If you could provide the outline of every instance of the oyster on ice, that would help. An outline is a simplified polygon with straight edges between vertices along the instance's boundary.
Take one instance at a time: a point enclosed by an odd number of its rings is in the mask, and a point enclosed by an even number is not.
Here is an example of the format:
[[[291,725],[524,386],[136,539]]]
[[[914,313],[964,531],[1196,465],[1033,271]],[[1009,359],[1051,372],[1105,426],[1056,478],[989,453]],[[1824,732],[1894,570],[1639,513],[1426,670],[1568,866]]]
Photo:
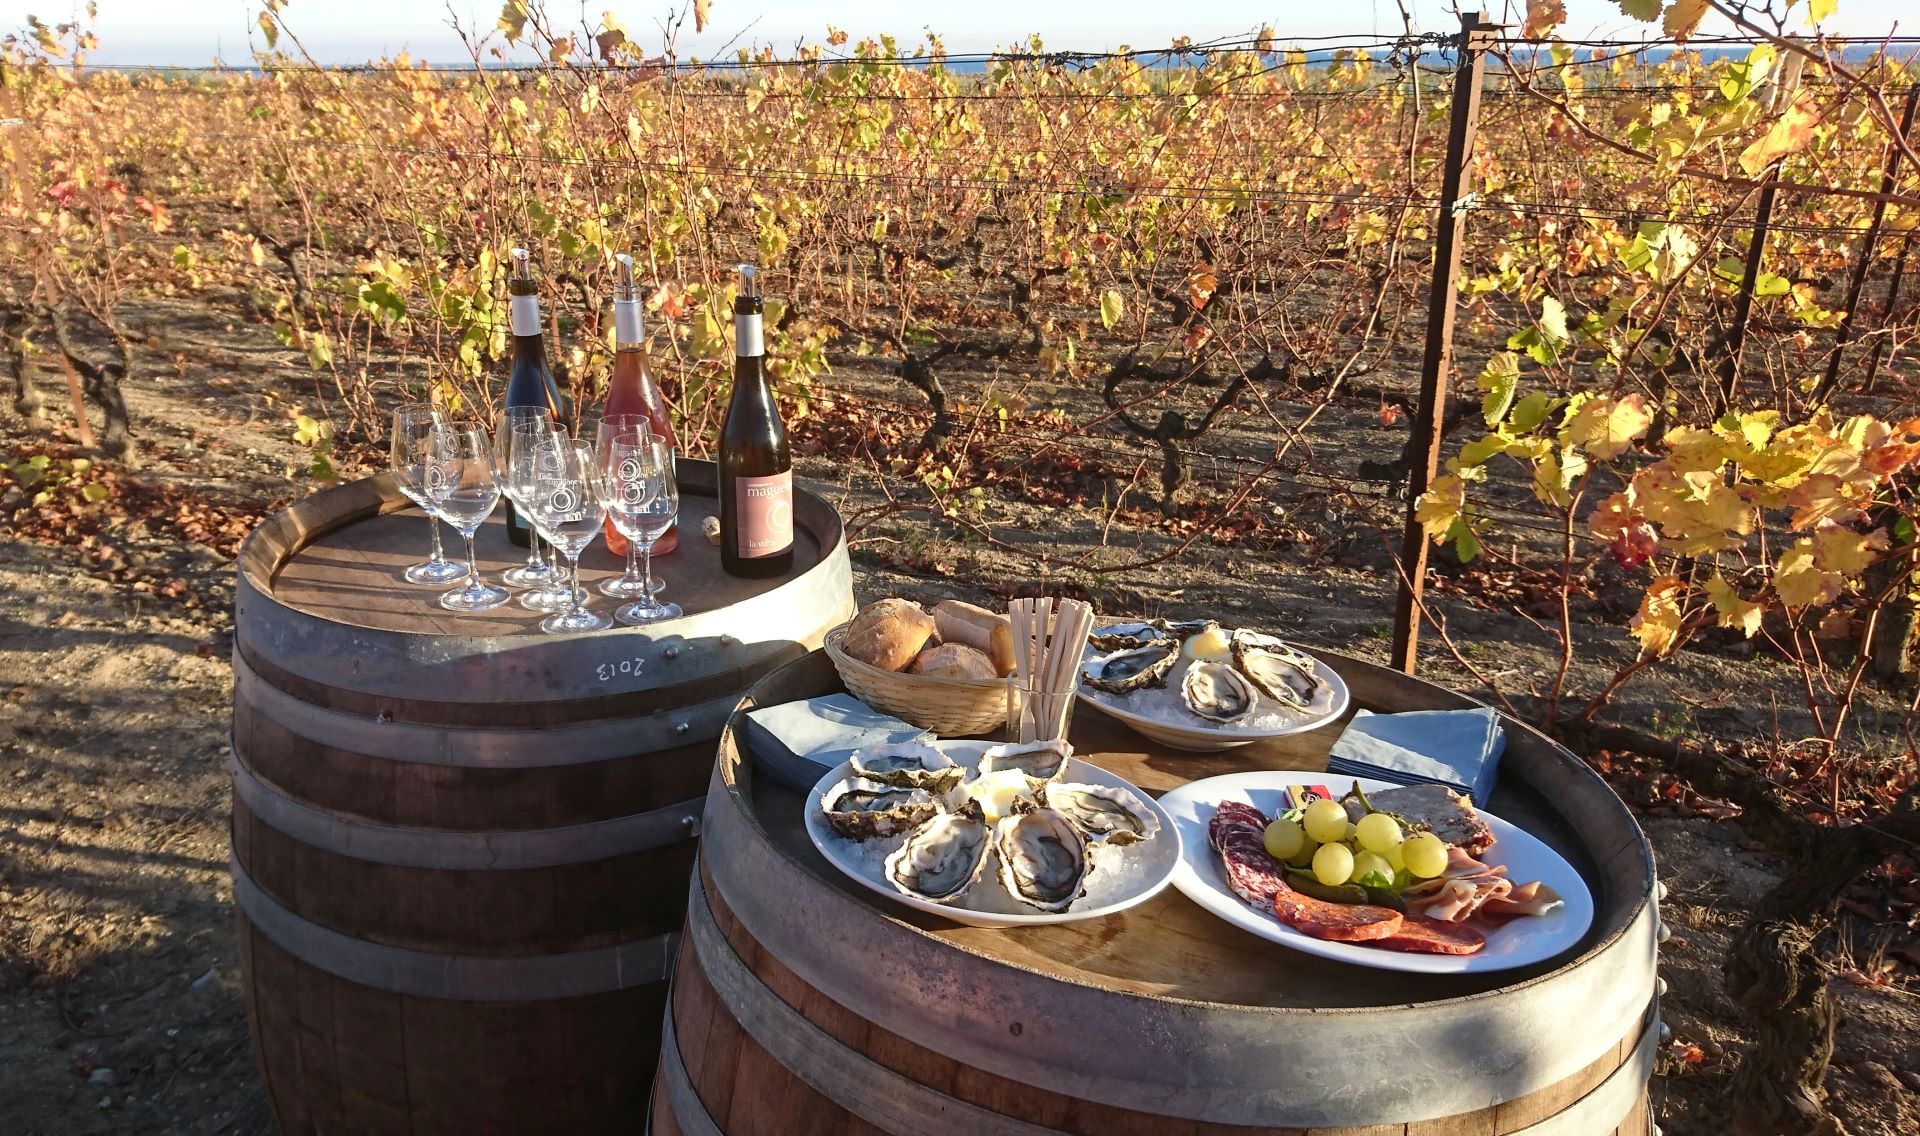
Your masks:
[[[1169,640],[1169,633],[1160,627],[1149,623],[1134,622],[1115,624],[1093,630],[1088,637],[1088,641],[1095,649],[1105,652],[1114,652],[1138,649]]]
[[[967,772],[939,749],[923,742],[906,742],[897,744],[868,747],[857,750],[851,756],[850,763],[855,776],[897,787],[923,789],[935,796],[944,796],[960,785]]]
[[[1312,657],[1275,637],[1238,629],[1229,640],[1235,667],[1261,692],[1284,705],[1304,710],[1309,707],[1324,683],[1317,673]]]
[[[1047,806],[1065,815],[1093,839],[1116,845],[1122,845],[1151,838],[1160,828],[1157,815],[1137,797],[1126,789],[1114,786],[1059,782],[1046,786],[1040,799]]]
[[[1009,893],[1026,904],[1046,912],[1064,912],[1083,894],[1090,867],[1088,841],[1078,827],[1058,810],[1017,800],[1011,813],[1000,821],[994,832],[994,848],[998,861],[1001,882]]]
[[[1163,639],[1144,647],[1124,650],[1096,659],[1085,667],[1083,680],[1089,687],[1116,694],[1126,694],[1141,689],[1164,686],[1168,675],[1180,659],[1178,645],[1173,639]]]
[[[889,836],[917,826],[941,810],[939,802],[924,789],[894,786],[854,776],[836,784],[822,796],[821,807],[830,826],[841,835],[857,840]]]
[[[886,877],[897,891],[941,903],[952,901],[964,894],[981,875],[992,846],[992,832],[977,801],[968,799],[954,812],[939,812],[914,829],[897,849],[886,858],[884,869]]]
[[[1181,692],[1184,704],[1194,714],[1221,725],[1231,725],[1251,716],[1257,704],[1258,692],[1251,682],[1232,666],[1222,663],[1196,661],[1189,666],[1181,685]]]
[[[1024,774],[1032,781],[1043,782],[1055,780],[1060,776],[1073,752],[1071,744],[1062,739],[1019,743],[1011,743],[992,746],[983,752],[978,764],[978,774],[983,777],[1007,770],[1015,770]]]

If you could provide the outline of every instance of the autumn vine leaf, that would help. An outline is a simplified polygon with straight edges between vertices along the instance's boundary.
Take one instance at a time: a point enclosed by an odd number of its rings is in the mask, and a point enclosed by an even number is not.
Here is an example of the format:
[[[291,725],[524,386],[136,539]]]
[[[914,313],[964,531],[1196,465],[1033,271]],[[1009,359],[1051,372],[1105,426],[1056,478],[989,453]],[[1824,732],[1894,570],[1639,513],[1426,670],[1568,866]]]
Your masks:
[[[1777,160],[1804,149],[1813,139],[1819,116],[1810,94],[1802,92],[1788,109],[1771,127],[1765,135],[1745,148],[1738,157],[1739,166],[1750,176],[1756,176]]]

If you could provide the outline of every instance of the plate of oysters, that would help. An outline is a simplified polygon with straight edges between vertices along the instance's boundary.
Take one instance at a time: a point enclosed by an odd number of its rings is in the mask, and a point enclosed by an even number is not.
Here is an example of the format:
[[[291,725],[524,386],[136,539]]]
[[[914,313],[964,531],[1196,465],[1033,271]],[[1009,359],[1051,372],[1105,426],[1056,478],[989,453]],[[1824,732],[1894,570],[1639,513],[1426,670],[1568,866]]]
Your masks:
[[[862,749],[825,775],[808,795],[805,817],[807,835],[825,858],[857,883],[896,902],[970,926],[1001,927],[1071,922],[1114,914],[1151,899],[1167,887],[1181,859],[1181,840],[1168,815],[1150,797],[1121,777],[1072,756],[1072,745],[1063,740],[1010,744],[967,741],[914,742]]]
[[[1351,699],[1345,683],[1329,665],[1278,637],[1252,629],[1229,629],[1210,619],[1183,621],[1126,622],[1097,626],[1089,636],[1077,692],[1082,700],[1129,725],[1147,737],[1175,749],[1209,753],[1317,728],[1343,715]]]

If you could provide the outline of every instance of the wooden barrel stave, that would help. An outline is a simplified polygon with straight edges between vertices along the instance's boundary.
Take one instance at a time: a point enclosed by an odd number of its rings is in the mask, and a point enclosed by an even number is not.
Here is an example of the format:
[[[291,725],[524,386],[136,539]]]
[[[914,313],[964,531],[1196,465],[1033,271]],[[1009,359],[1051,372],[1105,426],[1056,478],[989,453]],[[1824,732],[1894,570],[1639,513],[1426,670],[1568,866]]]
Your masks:
[[[925,1131],[875,1109],[855,1091],[884,1072],[913,1086],[914,1109],[969,1107],[964,1130],[1069,1132],[1103,1136],[1132,1132],[1454,1135],[1641,1136],[1656,1027],[1651,856],[1631,817],[1600,781],[1538,734],[1510,722],[1509,776],[1523,785],[1496,798],[1504,815],[1557,806],[1581,812],[1575,831],[1529,824],[1587,874],[1600,910],[1593,931],[1572,955],[1494,980],[1365,973],[1379,1006],[1341,1005],[1339,997],[1251,1005],[1137,990],[1113,989],[1103,952],[1116,920],[1003,935],[876,907],[847,881],[795,859],[813,856],[798,833],[797,797],[754,782],[729,734],[708,800],[702,866],[677,971],[672,1014],[676,1047],[664,1054],[654,1113],[663,1130],[748,1134],[766,1131]],[[1385,1088],[1339,1075],[1384,1035],[1412,1053],[1409,1077]],[[830,669],[813,659],[781,670],[750,692],[744,706],[811,694],[834,685]],[[1352,660],[1337,660],[1362,706],[1410,709],[1394,677]],[[1271,949],[1303,976],[1294,985],[1337,987],[1357,971]],[[1164,895],[1146,908],[1162,930],[1192,934],[1184,899]],[[806,1024],[805,1041],[769,1047],[760,1035],[781,1012]],[[1444,707],[1466,701],[1417,683],[1410,691]],[[742,1094],[783,1102],[768,1124]],[[1045,943],[1023,958],[1020,941]]]
[[[400,506],[383,478],[313,496],[262,526],[243,551],[235,655],[233,876],[249,1014],[270,1099],[285,1133],[480,1133],[633,1131],[641,1125],[691,866],[715,737],[746,684],[812,647],[851,611],[850,572],[837,516],[811,495],[796,512],[816,564],[727,610],[703,610],[698,598],[743,585],[696,580],[685,595],[692,615],[655,628],[579,636],[541,636],[524,613],[506,615],[514,633],[465,636],[432,606],[430,590],[369,588],[364,554],[358,593],[386,597],[362,621],[301,556],[315,538],[381,548],[359,528]],[[282,571],[306,578],[277,595]],[[696,547],[687,569],[718,555]]]

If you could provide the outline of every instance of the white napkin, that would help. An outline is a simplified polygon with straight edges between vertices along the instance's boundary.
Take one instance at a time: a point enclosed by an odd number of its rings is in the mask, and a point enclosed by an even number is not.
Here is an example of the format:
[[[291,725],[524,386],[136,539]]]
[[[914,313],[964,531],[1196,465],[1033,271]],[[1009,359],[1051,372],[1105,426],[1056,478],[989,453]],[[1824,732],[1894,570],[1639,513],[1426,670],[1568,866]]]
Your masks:
[[[802,792],[810,790],[828,770],[848,759],[856,748],[931,739],[931,732],[876,711],[853,696],[842,693],[756,709],[746,715],[745,738],[759,768],[775,781]]]
[[[1496,711],[1486,706],[1472,709],[1375,714],[1359,709],[1329,753],[1328,771],[1404,784],[1423,783],[1441,784],[1470,795],[1476,804],[1484,805],[1493,791],[1506,739]]]

